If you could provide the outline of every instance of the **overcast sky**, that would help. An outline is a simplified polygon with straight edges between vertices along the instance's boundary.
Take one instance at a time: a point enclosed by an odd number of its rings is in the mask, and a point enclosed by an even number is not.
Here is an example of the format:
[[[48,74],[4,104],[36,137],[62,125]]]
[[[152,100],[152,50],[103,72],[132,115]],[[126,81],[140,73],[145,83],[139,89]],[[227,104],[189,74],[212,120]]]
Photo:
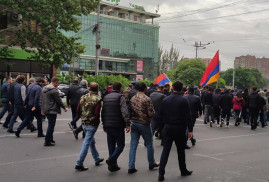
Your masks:
[[[207,44],[206,49],[202,49],[198,51],[198,57],[205,58],[212,58],[218,49],[220,51],[221,69],[222,70],[233,67],[233,62],[235,57],[249,54],[258,57],[269,57],[269,0],[185,0],[121,0],[120,5],[130,7],[129,3],[131,3],[144,6],[146,11],[151,12],[155,12],[159,3],[159,13],[162,17],[154,20],[160,24],[160,31],[159,42],[162,47],[166,49],[170,48],[172,44],[180,50],[180,55],[186,57],[191,58],[195,57],[195,50],[194,46],[195,41],[201,42]]]

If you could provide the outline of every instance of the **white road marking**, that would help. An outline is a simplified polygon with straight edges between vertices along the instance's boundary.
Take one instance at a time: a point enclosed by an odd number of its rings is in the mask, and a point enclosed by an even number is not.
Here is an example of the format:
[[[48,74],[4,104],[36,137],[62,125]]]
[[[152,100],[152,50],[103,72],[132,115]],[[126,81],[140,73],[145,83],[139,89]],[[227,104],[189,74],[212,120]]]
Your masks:
[[[230,154],[241,153],[241,151],[233,151],[233,152],[219,153],[215,154],[211,154],[211,156],[217,156],[226,155]]]
[[[198,139],[196,140],[200,142],[205,141],[210,141],[215,140],[226,139],[235,138],[246,137],[260,135],[264,135],[269,134],[269,132],[264,132],[266,133],[257,133],[253,134],[239,135],[224,137],[211,138],[207,139]]]
[[[197,154],[193,154],[193,155],[201,157],[208,158],[220,161],[224,160],[219,158],[209,156],[207,155]]]

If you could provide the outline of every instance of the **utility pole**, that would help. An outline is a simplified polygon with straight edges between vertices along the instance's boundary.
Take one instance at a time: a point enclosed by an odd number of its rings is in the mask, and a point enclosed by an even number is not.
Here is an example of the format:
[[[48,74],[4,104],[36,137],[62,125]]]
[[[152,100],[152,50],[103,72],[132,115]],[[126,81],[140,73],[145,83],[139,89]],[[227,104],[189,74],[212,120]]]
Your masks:
[[[197,60],[198,52],[198,48],[206,49],[206,45],[209,45],[210,43],[211,42],[205,43],[202,44],[201,42],[199,43],[195,41],[195,45],[194,46],[196,49],[196,58]]]
[[[97,11],[97,23],[96,28],[97,26],[96,33],[96,68],[95,75],[97,76],[99,73],[99,64],[100,50],[100,46],[101,48],[100,43],[100,6],[99,4]]]

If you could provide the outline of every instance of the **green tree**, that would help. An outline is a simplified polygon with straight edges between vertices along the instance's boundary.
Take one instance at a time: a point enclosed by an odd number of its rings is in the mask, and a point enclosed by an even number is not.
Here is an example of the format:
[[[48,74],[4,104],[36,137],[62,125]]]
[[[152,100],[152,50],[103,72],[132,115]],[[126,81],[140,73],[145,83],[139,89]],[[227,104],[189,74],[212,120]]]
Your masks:
[[[120,82],[122,83],[124,89],[132,82],[130,81],[126,78],[121,75],[116,75],[118,76],[112,75],[99,75],[95,76],[84,73],[83,76],[84,79],[88,81],[88,83],[93,82],[95,82],[99,84],[99,90],[101,91],[105,90],[104,89],[109,83]]]
[[[1,0],[1,4],[7,7],[1,11],[6,12],[14,11],[20,16],[18,26],[8,27],[9,32],[11,28],[14,33],[15,39],[10,45],[11,46],[20,45],[22,49],[33,53],[33,55],[30,59],[39,60],[44,64],[53,64],[58,67],[65,63],[71,63],[75,57],[79,57],[80,54],[84,52],[85,46],[77,42],[81,37],[68,37],[63,34],[63,31],[67,31],[78,32],[81,27],[81,23],[75,16],[87,15],[91,12],[95,10],[99,3],[99,0],[22,0]],[[0,34],[5,31],[1,29]]]
[[[198,59],[188,60],[184,60],[183,58],[178,64],[176,68],[168,72],[167,75],[172,82],[177,81],[175,80],[179,80],[184,83],[182,84],[189,85],[199,85],[201,78],[206,68],[205,64],[200,60]]]
[[[256,69],[252,68],[253,69],[241,68],[236,68],[235,71],[235,77],[234,81],[235,83],[235,87],[241,89],[252,88],[250,87],[255,86],[259,88],[262,88],[266,86],[266,81],[263,77],[260,71]],[[233,82],[233,68],[226,70],[222,77],[225,81],[228,86],[232,86]]]
[[[180,51],[178,49],[174,48],[173,43],[169,51],[165,50],[164,51],[162,47],[159,47],[159,52],[158,56],[159,60],[159,70],[158,68],[159,74],[166,73],[168,71],[172,70],[176,68],[179,61],[179,55]]]

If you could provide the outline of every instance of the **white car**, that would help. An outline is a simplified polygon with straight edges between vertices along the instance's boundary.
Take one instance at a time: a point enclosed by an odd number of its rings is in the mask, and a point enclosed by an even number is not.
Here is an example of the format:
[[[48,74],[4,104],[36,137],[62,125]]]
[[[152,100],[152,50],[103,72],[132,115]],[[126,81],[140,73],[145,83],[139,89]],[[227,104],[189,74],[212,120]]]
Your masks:
[[[58,90],[59,94],[62,99],[65,95],[64,91],[63,93],[59,88]]]

